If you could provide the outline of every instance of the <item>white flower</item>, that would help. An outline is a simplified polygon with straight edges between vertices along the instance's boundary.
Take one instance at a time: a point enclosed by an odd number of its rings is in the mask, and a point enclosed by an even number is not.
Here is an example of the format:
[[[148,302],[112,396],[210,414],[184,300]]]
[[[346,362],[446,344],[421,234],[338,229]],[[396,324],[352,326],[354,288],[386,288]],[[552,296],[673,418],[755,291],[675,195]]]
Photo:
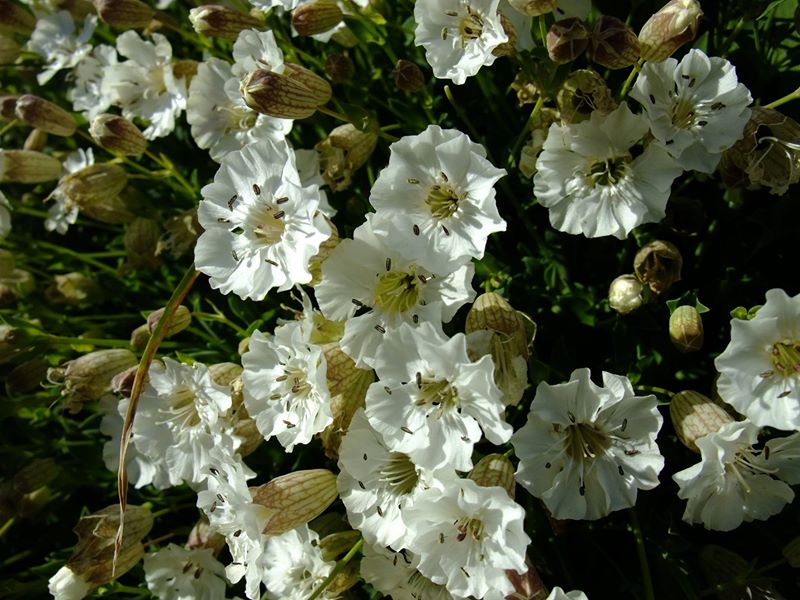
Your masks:
[[[481,438],[481,429],[493,444],[502,444],[509,440],[513,430],[503,419],[502,393],[494,381],[494,368],[491,356],[483,356],[476,362],[471,362],[467,354],[465,334],[458,334],[448,339],[431,324],[426,322],[414,327],[404,323],[387,336],[377,353],[374,367],[379,381],[369,387],[366,397],[366,415],[372,426],[381,434],[389,449],[408,454],[416,464],[429,470],[449,466],[463,472],[472,468],[471,454],[474,446]]]
[[[590,369],[576,369],[567,383],[552,385],[543,382],[538,387],[525,425],[513,435],[512,443],[520,460],[516,478],[531,494],[542,500],[556,519],[598,519],[614,511],[635,506],[638,489],[652,489],[658,485],[658,474],[665,464],[655,440],[663,422],[658,410],[655,396],[635,397],[630,381],[625,377],[603,372],[603,388],[590,381]]]
[[[415,45],[425,47],[427,62],[431,65],[435,77],[452,80],[456,84],[463,84],[467,78],[477,73],[481,67],[491,65],[496,57],[492,51],[508,40],[498,14],[499,0],[416,0],[414,9],[415,31]]]
[[[433,486],[442,486],[444,481],[450,483],[455,479],[455,473],[449,465],[438,472],[420,467],[405,453],[390,450],[378,434],[369,424],[363,410],[359,409],[353,417],[339,448],[339,472],[337,486],[352,526],[361,531],[367,543],[402,548],[408,535],[408,526],[405,519],[406,512],[421,491]]]
[[[62,235],[66,233],[70,225],[75,224],[79,213],[79,205],[64,192],[63,188],[59,184],[46,200],[53,202],[48,210],[48,215],[44,222],[45,230],[54,231]],[[69,154],[62,164],[62,176],[77,172],[95,163],[92,148],[84,149],[79,149]]]
[[[652,133],[685,170],[695,170],[707,173],[714,172],[722,153],[740,139],[751,112],[747,107],[752,101],[749,90],[737,80],[734,66],[723,58],[706,56],[700,49],[691,49],[680,62],[672,58],[656,63],[646,62],[629,95],[642,104],[649,120]]]
[[[174,128],[176,119],[186,106],[187,91],[185,79],[175,77],[172,65],[172,48],[167,38],[160,34],[151,34],[155,43],[143,40],[136,31],[130,30],[121,34],[117,39],[117,52],[130,60],[111,66],[105,76],[113,95],[114,103],[121,106],[123,114],[127,119],[141,118],[150,122],[142,134],[149,140],[168,135]]]
[[[302,187],[308,187],[315,184],[319,187],[320,201],[319,209],[326,217],[331,218],[336,214],[337,210],[331,206],[328,200],[326,192],[322,190],[322,186],[326,185],[321,173],[319,155],[317,151],[313,149],[295,149],[295,160]]]
[[[415,261],[410,260],[397,250],[389,248],[372,230],[371,215],[367,215],[367,221],[353,232],[353,239],[344,239],[322,264],[322,280],[314,290],[324,317],[334,320],[346,320],[344,335],[340,343],[341,348],[354,359],[358,368],[372,366],[377,351],[386,336],[398,328],[401,323],[416,324],[424,322],[439,324],[451,320],[460,306],[474,299],[475,293],[470,286],[474,268],[471,262],[449,273],[433,273]]]
[[[386,238],[386,245],[400,250],[434,272],[446,272],[474,258],[482,258],[488,237],[491,233],[505,230],[507,224],[500,217],[496,209],[494,184],[506,171],[493,167],[486,157],[486,150],[479,144],[473,143],[468,136],[456,130],[444,130],[435,125],[431,125],[417,136],[407,136],[392,144],[388,166],[381,171],[371,190],[370,201],[377,211],[372,223],[375,233]]]
[[[578,590],[568,592],[564,592],[560,587],[556,586],[551,591],[546,600],[588,600],[586,594]]]
[[[110,80],[106,75],[117,63],[118,59],[116,49],[106,45],[98,45],[93,49],[91,54],[86,56],[78,63],[73,72],[74,84],[67,92],[67,97],[73,102],[73,110],[80,112],[89,122],[98,115],[106,112],[115,100]]]
[[[81,600],[87,596],[94,586],[75,573],[67,566],[63,566],[49,579],[48,590],[55,600]]]
[[[268,538],[264,555],[264,561],[267,566],[264,573],[264,582],[270,595],[283,600],[306,600],[325,579],[336,564],[324,560],[319,545],[319,536],[305,524],[281,535]],[[320,598],[335,598],[339,595],[333,595],[326,590]]]
[[[506,570],[526,572],[525,553],[530,540],[523,530],[524,509],[512,500],[504,489],[497,487],[480,487],[470,479],[461,479],[443,491],[432,488],[421,493],[414,505],[409,510],[409,522],[413,523],[412,533],[408,538],[408,548],[419,556],[419,571],[433,582],[444,585],[451,594],[464,597],[472,596],[486,600],[502,600],[513,591],[513,586],[506,574]]]
[[[62,10],[50,15],[40,15],[37,20],[36,26],[28,42],[27,49],[43,57],[47,63],[37,75],[37,80],[40,85],[46,84],[59,70],[72,68],[80,64],[92,49],[92,45],[87,43],[93,33],[97,23],[97,16],[88,14],[85,18],[82,30],[76,35],[74,22],[71,15],[68,11]]]
[[[331,401],[326,379],[327,369],[321,347],[309,342],[304,334],[301,321],[293,321],[277,327],[274,336],[267,337],[257,330],[251,335],[249,349],[242,357],[244,393],[244,400],[248,413],[256,422],[258,429],[266,439],[276,436],[287,452],[291,452],[296,444],[308,444],[315,434],[322,431],[332,422]]]
[[[589,238],[610,235],[623,239],[636,227],[644,223],[660,221],[664,216],[672,182],[682,171],[662,147],[651,143],[634,160],[630,149],[641,140],[648,131],[648,123],[642,115],[634,115],[624,103],[606,116],[595,110],[588,121],[565,125],[552,124],[536,164],[537,172],[534,177],[534,193],[538,201],[549,210],[550,223],[558,230],[573,234],[582,233]]]
[[[175,544],[170,544],[166,547],[145,555],[142,562],[149,591],[160,600],[218,600],[225,597],[226,586],[224,566],[215,559],[212,548],[187,550]]]
[[[316,185],[302,188],[291,148],[265,140],[230,153],[224,159],[212,182],[201,190],[203,197],[198,210],[198,219],[205,230],[198,240],[195,249],[196,268],[209,276],[211,287],[226,293],[234,292],[243,299],[263,300],[271,289],[287,290],[298,283],[308,283],[312,277],[308,262],[319,250],[320,244],[330,236],[332,231],[319,210],[319,191]]]
[[[233,47],[233,53],[234,63],[232,67],[232,74],[241,79],[256,70],[261,69],[282,73],[284,69],[283,54],[279,47],[271,30],[263,31],[248,29],[240,32]]]
[[[716,358],[715,365],[720,374],[716,387],[722,399],[759,426],[769,426],[784,430],[800,430],[800,295],[789,297],[782,289],[771,289],[766,294],[766,303],[759,309],[754,318],[748,321],[736,319],[731,320],[731,340],[725,351]]]
[[[249,143],[268,138],[280,143],[291,129],[292,121],[259,114],[247,107],[239,91],[239,79],[232,74],[231,64],[216,58],[210,58],[198,65],[198,70],[190,85],[187,106],[187,120],[191,126],[192,135],[200,148],[208,149],[212,159],[218,162],[229,152],[240,149]]]
[[[753,446],[757,441],[759,427],[750,421],[726,423],[716,432],[699,438],[696,443],[701,453],[701,462],[672,476],[679,486],[678,497],[688,500],[682,519],[689,523],[702,523],[706,529],[725,531],[735,529],[744,521],[765,520],[781,511],[795,496],[788,484],[771,476],[779,472],[781,463],[786,464],[785,457],[781,456],[781,450],[796,458],[800,449],[800,435],[795,434],[775,445],[767,444],[771,451],[754,451]],[[800,483],[800,478],[790,478],[790,483]]]
[[[364,580],[384,595],[390,597],[394,600],[462,600],[451,595],[443,585],[436,584],[419,572],[416,567],[419,562],[418,557],[406,550],[399,552],[393,552],[381,546],[365,545],[360,565],[360,572]]]
[[[10,232],[12,227],[11,216],[10,210],[11,206],[6,196],[0,190],[0,241],[6,238]]]

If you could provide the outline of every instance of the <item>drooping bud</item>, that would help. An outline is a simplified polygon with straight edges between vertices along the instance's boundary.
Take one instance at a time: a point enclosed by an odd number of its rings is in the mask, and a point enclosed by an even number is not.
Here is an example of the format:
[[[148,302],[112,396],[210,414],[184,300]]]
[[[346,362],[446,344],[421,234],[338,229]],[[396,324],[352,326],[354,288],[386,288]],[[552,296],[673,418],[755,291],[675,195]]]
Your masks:
[[[731,415],[716,403],[707,397],[695,391],[687,390],[675,394],[670,401],[670,415],[674,428],[679,439],[686,447],[694,452],[699,453],[700,451],[696,444],[696,440],[709,434],[717,432],[724,425],[733,421]]]
[[[100,163],[91,165],[65,176],[59,183],[58,187],[71,199],[83,209],[87,209],[93,204],[98,204],[118,195],[126,187],[128,179],[126,171],[118,165],[109,163]]]
[[[360,539],[361,535],[358,531],[347,530],[349,531],[340,531],[326,535],[320,539],[319,547],[322,554],[323,560],[332,562],[337,560],[349,551],[352,547]]]
[[[25,36],[29,36],[35,28],[37,20],[35,16],[19,5],[9,0],[0,0],[0,34],[4,34],[8,35],[19,34]]]
[[[790,566],[796,569],[800,568],[800,535],[791,540],[782,550],[782,554]]]
[[[191,323],[192,319],[191,311],[184,305],[179,305],[173,314],[164,332],[164,337],[168,338],[173,336],[189,327]],[[149,314],[147,318],[147,323],[150,334],[154,331],[157,324],[163,315],[165,309],[161,308]]]
[[[592,55],[592,60],[596,63],[611,69],[619,69],[631,66],[638,61],[640,54],[639,43],[636,34],[622,21],[614,16],[602,15],[596,23],[591,35]]]
[[[28,135],[23,145],[23,150],[36,151],[42,151],[46,145],[48,135],[45,131],[38,129],[32,129]]]
[[[44,379],[48,368],[50,364],[39,358],[34,358],[25,361],[17,365],[8,375],[6,379],[6,386],[11,394],[30,392],[38,388]]]
[[[246,104],[255,111],[278,118],[297,119],[307,118],[315,113],[318,107],[322,106],[329,101],[332,94],[330,86],[326,81],[305,68],[285,63],[284,74],[261,69],[249,74],[242,83],[241,90]]]
[[[13,64],[19,56],[22,49],[10,36],[0,34],[0,65],[6,65]]]
[[[122,116],[105,113],[95,117],[91,124],[89,131],[93,139],[101,146],[108,151],[126,156],[140,155],[146,150],[148,143],[139,129],[132,123]]]
[[[351,80],[355,72],[355,66],[347,51],[343,50],[332,54],[327,58],[324,67],[325,72],[328,77],[333,83],[338,84],[347,82]]]
[[[235,41],[242,30],[249,29],[260,30],[264,26],[262,21],[251,15],[222,5],[203,5],[190,10],[189,19],[194,29],[197,33],[211,37],[219,37]]]
[[[9,122],[16,119],[15,109],[17,100],[20,96],[12,94],[0,95],[0,118],[4,121]]]
[[[130,345],[137,350],[144,350],[149,339],[150,335],[148,324],[143,324],[132,331],[130,339]]]
[[[30,493],[46,485],[58,475],[60,470],[55,461],[51,458],[46,458],[42,459],[35,459],[21,469],[14,475],[13,482],[14,489],[21,494],[25,494]]]
[[[643,302],[642,292],[644,287],[634,275],[622,275],[613,280],[609,288],[608,299],[610,307],[621,315],[629,314],[642,306]]]
[[[313,0],[299,6],[292,11],[292,25],[300,36],[309,36],[323,33],[332,29],[342,22],[343,18],[343,14],[336,0]]]
[[[47,378],[54,383],[63,383],[62,395],[68,399],[68,409],[73,413],[78,412],[82,403],[86,401],[99,400],[101,396],[111,390],[111,380],[117,374],[137,364],[138,360],[131,351],[124,349],[107,349],[91,352],[68,362],[57,368],[48,369]]]
[[[156,249],[156,256],[160,256],[163,252],[169,252],[173,258],[179,258],[188,251],[192,249],[202,230],[197,217],[197,208],[192,208],[179,215],[169,218],[164,224],[165,233],[158,242]]]
[[[638,37],[641,51],[641,56],[645,61],[658,62],[669,57],[680,47],[696,38],[703,15],[700,4],[695,0],[671,0],[644,23]]]
[[[127,256],[126,267],[135,270],[152,269],[158,266],[159,260],[156,251],[160,236],[160,229],[156,220],[144,218],[136,218],[127,226],[124,236],[124,244]]]
[[[122,29],[134,29],[147,27],[155,15],[155,11],[145,3],[140,0],[94,0],[94,5],[101,20],[110,26]]]
[[[341,191],[348,188],[351,183],[352,174],[365,163],[374,150],[377,143],[378,135],[372,131],[361,131],[350,123],[334,128],[326,139],[318,143],[315,147],[318,153],[323,178],[332,191]]]
[[[582,69],[574,72],[566,79],[557,93],[556,99],[562,122],[567,123],[577,123],[589,118],[592,113],[596,111],[605,114],[612,112],[617,106],[605,81],[597,72],[589,69]]]
[[[111,381],[111,389],[112,393],[121,395],[127,398],[130,398],[135,378],[135,375],[138,369],[138,365],[135,365],[115,375]],[[141,349],[145,348],[143,344]]]
[[[657,240],[645,245],[638,251],[634,259],[634,272],[641,282],[647,284],[654,293],[661,294],[665,292],[676,282],[681,281],[682,262],[682,255],[675,245],[667,241]]]
[[[473,468],[468,475],[468,478],[474,481],[479,485],[483,487],[492,487],[494,486],[504,488],[513,501],[515,494],[515,480],[514,475],[515,469],[512,463],[505,455],[499,454],[491,454],[482,458]]]
[[[558,5],[558,0],[509,0],[509,4],[516,10],[522,14],[527,16],[534,17],[552,12]]]
[[[60,161],[50,156],[39,152],[26,150],[0,150],[0,182],[9,182],[30,184],[46,182],[58,179],[61,173],[62,166]]]
[[[0,306],[7,306],[13,304],[18,298],[22,298],[33,292],[35,288],[35,281],[31,273],[23,269],[15,268],[10,273],[0,276]]]
[[[417,64],[408,60],[400,59],[397,62],[392,72],[392,76],[396,86],[402,91],[414,93],[422,90],[425,86],[426,81],[423,72]]]
[[[74,306],[96,302],[103,297],[103,290],[96,281],[79,272],[71,272],[71,273],[55,275],[51,284],[45,291],[45,295],[48,301],[54,304],[61,304]]]
[[[15,109],[16,116],[28,125],[57,136],[68,137],[72,136],[77,128],[77,122],[71,114],[57,105],[35,95],[27,94],[17,98]]]
[[[670,338],[674,346],[681,352],[685,353],[697,351],[701,349],[704,341],[704,334],[702,318],[696,308],[688,305],[680,306],[670,315],[669,324],[669,332]]]
[[[270,535],[279,535],[306,523],[326,510],[338,495],[336,484],[336,475],[326,469],[311,469],[291,473],[275,478],[268,483],[251,490],[253,502],[268,509],[266,521],[263,533]]]
[[[574,17],[557,21],[552,24],[547,34],[547,49],[550,59],[554,62],[560,64],[571,62],[581,55],[588,48],[590,34],[582,20]]]

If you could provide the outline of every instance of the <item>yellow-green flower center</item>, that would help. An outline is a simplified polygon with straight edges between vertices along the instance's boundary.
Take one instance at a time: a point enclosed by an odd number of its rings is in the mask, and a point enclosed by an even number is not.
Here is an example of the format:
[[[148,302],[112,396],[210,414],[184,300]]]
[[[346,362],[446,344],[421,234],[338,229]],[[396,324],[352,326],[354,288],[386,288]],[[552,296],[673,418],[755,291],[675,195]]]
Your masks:
[[[608,434],[592,424],[576,423],[566,427],[564,440],[565,450],[570,457],[578,462],[587,459],[593,459],[602,454],[610,447],[611,441]]]
[[[693,104],[687,99],[681,99],[673,106],[672,113],[672,123],[676,128],[687,129],[695,125],[695,114]]]
[[[284,371],[285,377],[291,393],[300,398],[306,398],[312,391],[312,385],[308,382],[305,370],[295,367],[287,367]]]
[[[425,202],[430,209],[432,216],[439,220],[445,219],[455,214],[459,207],[460,196],[446,183],[442,184],[437,183],[431,186],[426,197]]]
[[[414,464],[405,453],[391,452],[388,458],[380,470],[380,480],[392,487],[394,492],[401,495],[406,495],[412,492],[416,487],[419,480],[416,468]]]
[[[462,541],[469,537],[470,537],[475,541],[480,541],[484,534],[484,524],[480,519],[463,517],[456,522],[456,527],[458,531],[457,540]]]
[[[616,184],[624,177],[626,170],[629,157],[625,156],[615,157],[604,160],[596,161],[590,165],[587,177],[587,182],[590,187],[601,186],[607,186]]]
[[[420,293],[420,286],[422,282],[412,270],[407,271],[390,271],[380,274],[375,293],[375,306],[385,311],[402,314],[407,312],[418,304]]]
[[[780,342],[773,345],[771,352],[771,360],[774,368],[774,372],[785,377],[800,375],[800,341],[790,341],[786,342]]]
[[[439,406],[441,411],[457,406],[458,402],[458,390],[445,379],[426,379],[418,376],[418,383],[420,394],[419,404],[429,404],[433,406]]]
[[[281,210],[270,205],[266,205],[261,211],[258,217],[258,224],[253,228],[253,233],[258,240],[266,245],[272,245],[277,243],[281,240],[285,227],[285,222],[283,219],[284,214]]]
[[[200,423],[200,418],[196,410],[195,401],[196,396],[193,390],[187,385],[180,385],[168,398],[168,408],[160,410],[170,415],[169,420],[174,420],[179,421],[182,427],[194,427]]]
[[[482,17],[471,9],[471,7],[467,7],[467,12],[461,19],[459,25],[459,33],[463,43],[466,40],[478,39],[483,33],[484,22]]]

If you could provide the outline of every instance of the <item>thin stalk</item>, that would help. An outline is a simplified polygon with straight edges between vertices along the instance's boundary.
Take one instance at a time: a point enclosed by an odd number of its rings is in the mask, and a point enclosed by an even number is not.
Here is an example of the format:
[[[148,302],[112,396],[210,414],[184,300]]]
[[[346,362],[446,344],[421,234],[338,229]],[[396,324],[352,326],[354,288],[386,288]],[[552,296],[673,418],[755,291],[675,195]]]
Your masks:
[[[636,385],[635,388],[636,392],[650,392],[666,396],[672,398],[675,394],[667,389],[655,386],[641,385]]]
[[[800,87],[789,94],[770,103],[764,106],[764,108],[773,109],[784,104],[794,100],[800,98]]]
[[[129,349],[131,346],[130,341],[126,340],[93,338],[72,337],[49,335],[46,337],[51,344],[74,345],[87,345],[110,348],[124,348]],[[176,342],[163,342],[162,347],[171,349],[179,347]]]
[[[361,548],[364,542],[363,538],[360,538],[342,559],[338,562],[334,568],[318,588],[309,596],[308,600],[314,600],[319,597],[322,593],[344,569]]]
[[[619,99],[620,102],[625,99],[636,77],[640,71],[644,63],[643,59],[639,59],[635,65],[633,66],[629,75],[625,82],[624,82],[620,92]]]
[[[20,123],[20,121],[16,119],[12,119],[10,122],[1,129],[0,130],[0,136],[4,135],[6,133],[10,130],[12,129]]]
[[[546,19],[545,15],[540,15],[538,18],[539,33],[543,47],[547,47],[547,38],[548,28],[546,24]]]
[[[103,263],[83,254],[64,247],[39,240],[35,243],[41,247],[49,249],[59,253],[67,254],[81,261],[91,265],[112,275],[118,277],[117,269],[111,267]]]
[[[344,114],[336,111],[325,106],[319,106],[316,110],[324,114],[347,123],[351,123],[351,120]],[[393,142],[400,139],[379,129],[376,132],[378,136]]]
[[[631,522],[630,529],[634,536],[636,542],[637,552],[644,588],[645,596],[646,600],[655,600],[655,593],[650,570],[647,558],[644,538],[636,510],[633,507],[630,512],[631,516]]]
[[[2,539],[11,527],[15,524],[16,520],[15,517],[10,517],[0,528],[0,539]]]
[[[524,141],[530,132],[537,117],[544,103],[544,98],[539,96],[526,123],[515,142],[507,160],[507,164],[511,165],[515,161],[517,156]]]

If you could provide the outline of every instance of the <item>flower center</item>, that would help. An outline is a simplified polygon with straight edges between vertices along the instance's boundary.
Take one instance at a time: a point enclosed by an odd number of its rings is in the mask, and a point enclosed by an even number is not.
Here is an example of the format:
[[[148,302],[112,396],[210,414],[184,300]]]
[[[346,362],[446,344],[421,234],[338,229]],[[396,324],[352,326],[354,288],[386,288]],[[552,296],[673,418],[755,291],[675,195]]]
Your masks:
[[[447,184],[437,184],[431,186],[426,197],[425,202],[429,207],[434,218],[440,220],[451,217],[458,210],[460,198],[452,188]]]
[[[260,212],[257,219],[258,223],[253,229],[253,233],[258,240],[266,245],[272,245],[277,243],[281,240],[285,227],[285,222],[283,219],[284,214],[282,210],[276,208],[271,205],[266,205]]]
[[[390,271],[383,273],[379,276],[375,294],[375,306],[388,312],[405,313],[417,305],[419,299],[421,282],[412,269],[410,272],[402,271]]]
[[[462,41],[477,39],[482,35],[484,23],[483,19],[478,13],[474,12],[470,6],[467,7],[467,12],[461,19],[459,25],[459,33]]]
[[[200,423],[200,418],[196,410],[195,401],[196,396],[193,390],[187,385],[180,385],[168,398],[168,402],[169,408],[159,410],[170,415],[169,421],[175,420],[179,422],[181,427],[194,427]]]
[[[227,121],[224,129],[224,133],[228,134],[235,131],[246,131],[255,126],[258,114],[256,112],[240,106],[217,106],[215,110],[227,113]]]
[[[619,182],[625,175],[628,157],[624,156],[620,157],[615,157],[600,161],[597,161],[591,164],[587,177],[590,188],[598,185],[603,186],[613,185]]]
[[[308,381],[305,370],[297,367],[287,367],[284,371],[284,376],[290,391],[294,395],[299,399],[304,399],[308,397],[312,391],[313,387]]]
[[[429,404],[433,406],[439,406],[441,412],[454,407],[458,404],[458,390],[445,379],[425,379],[418,375],[418,386],[420,390],[420,399],[416,402],[419,404]]]
[[[458,541],[463,541],[469,536],[475,541],[481,541],[484,534],[484,524],[480,519],[463,517],[456,522],[456,527],[459,532],[457,538]]]
[[[796,376],[800,374],[800,341],[789,341],[787,342],[780,342],[773,345],[771,352],[771,360],[774,368],[774,372],[785,377]]]
[[[611,443],[610,436],[606,433],[592,424],[576,423],[566,427],[564,440],[565,450],[571,458],[578,461],[586,459],[593,459],[602,454],[610,447]]]
[[[380,481],[389,485],[397,495],[406,495],[411,493],[416,487],[419,481],[416,467],[406,454],[395,452],[391,452],[379,472],[380,476]]]
[[[672,123],[676,128],[687,129],[695,125],[695,114],[693,105],[689,100],[684,98],[679,100],[672,108]]]

